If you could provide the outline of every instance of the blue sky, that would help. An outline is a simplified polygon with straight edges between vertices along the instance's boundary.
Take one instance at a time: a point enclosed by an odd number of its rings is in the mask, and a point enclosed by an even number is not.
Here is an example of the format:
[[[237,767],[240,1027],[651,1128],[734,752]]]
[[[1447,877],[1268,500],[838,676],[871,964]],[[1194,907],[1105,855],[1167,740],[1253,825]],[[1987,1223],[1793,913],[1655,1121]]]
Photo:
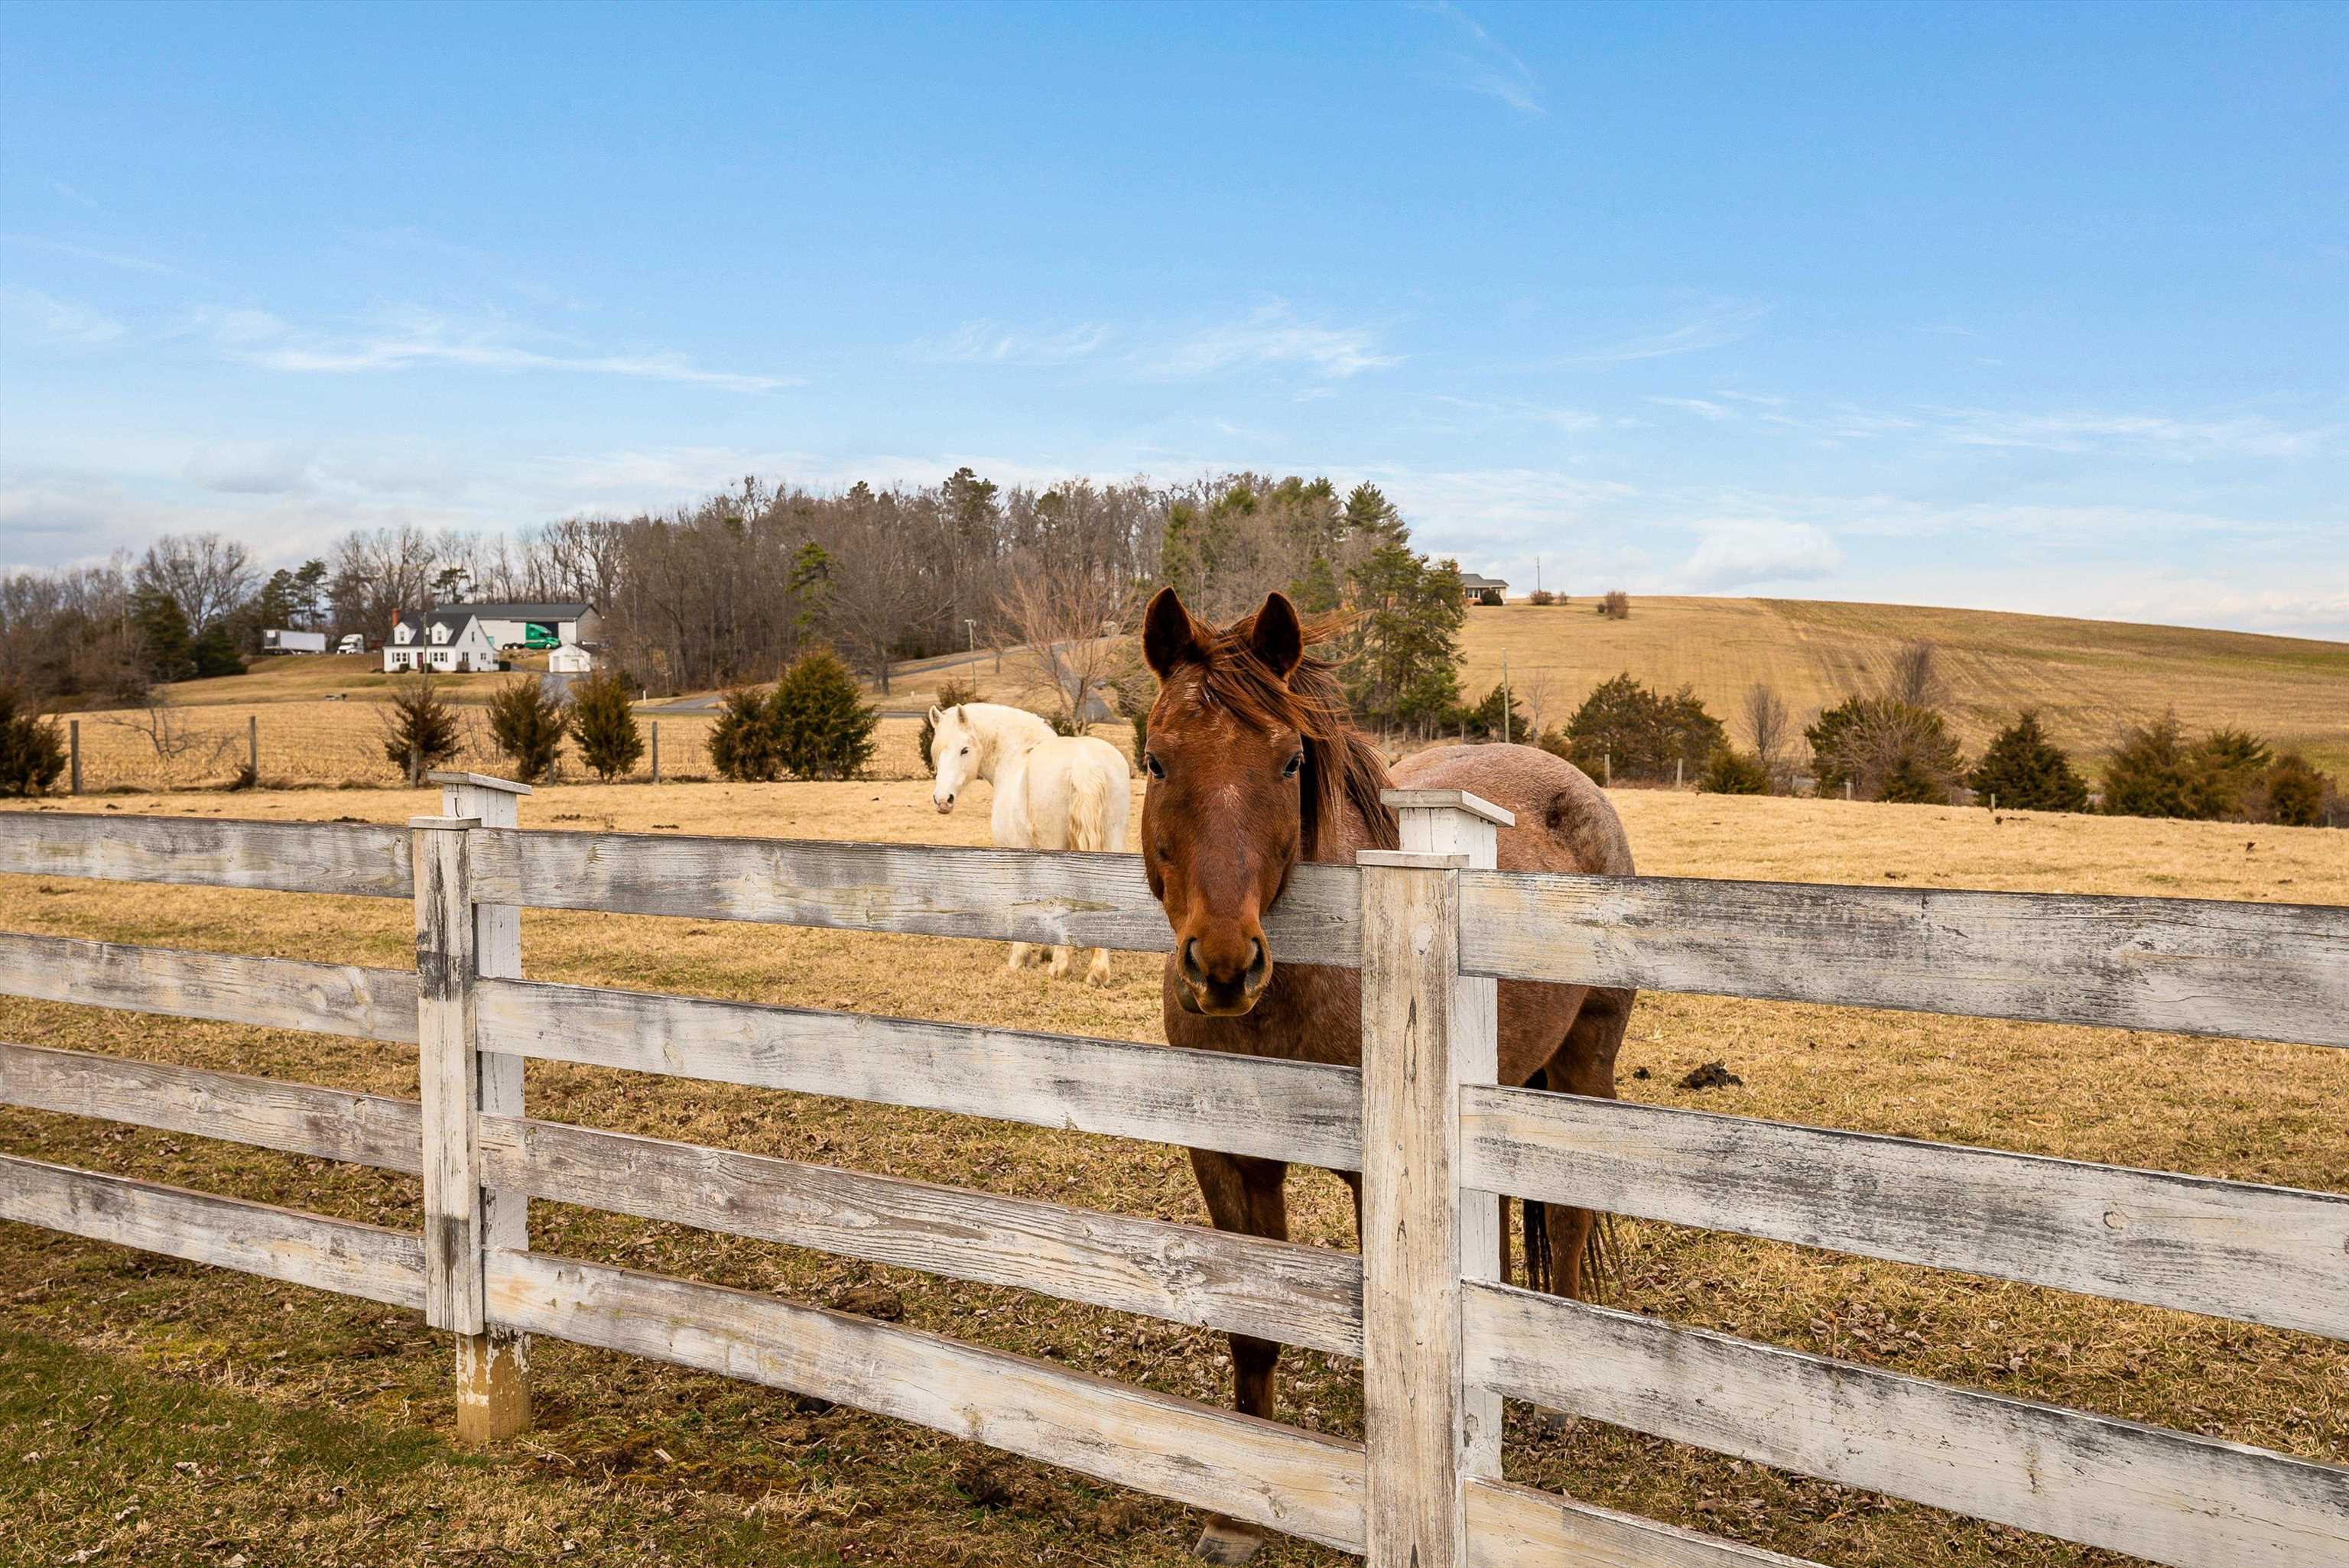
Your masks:
[[[0,566],[79,562],[174,529],[222,528],[289,562],[365,523],[490,528],[683,502],[750,472],[812,483],[935,480],[964,462],[1006,482],[1248,468],[1377,481],[1402,504],[1422,542],[1477,569],[1575,591],[1753,593],[1961,604],[2349,636],[2349,6],[1516,5],[1436,4],[1268,6],[245,8],[11,5],[0,16]]]

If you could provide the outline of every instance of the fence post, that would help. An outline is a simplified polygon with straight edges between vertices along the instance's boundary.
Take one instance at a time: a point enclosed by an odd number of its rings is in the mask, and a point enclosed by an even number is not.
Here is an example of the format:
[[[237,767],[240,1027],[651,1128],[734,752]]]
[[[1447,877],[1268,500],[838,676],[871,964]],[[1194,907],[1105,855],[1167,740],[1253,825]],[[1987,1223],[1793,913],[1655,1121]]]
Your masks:
[[[424,976],[422,1023],[427,1190],[428,1319],[457,1333],[457,1431],[460,1442],[492,1442],[529,1429],[530,1408],[526,1340],[521,1334],[487,1325],[481,1315],[487,1251],[527,1246],[527,1204],[522,1192],[482,1190],[478,1177],[476,1115],[523,1115],[523,1060],[519,1057],[478,1052],[471,984],[478,977],[510,978],[521,975],[520,909],[472,903],[466,827],[518,827],[518,801],[530,786],[460,772],[433,772],[429,778],[442,786],[443,818],[416,820],[419,971]],[[428,931],[448,960],[443,974],[462,985],[436,986],[425,964]],[[449,1274],[450,1321],[431,1319],[436,1274]],[[454,844],[456,879],[440,871],[427,908],[427,840],[436,861],[446,867]]]
[[[256,786],[258,779],[257,715],[248,715],[248,771]]]
[[[79,722],[78,718],[68,721],[70,760],[70,794],[78,795],[83,792],[83,780]]]
[[[650,721],[650,782],[657,785],[660,779],[659,727],[657,718]]]
[[[1360,851],[1363,1117],[1364,1393],[1368,1465],[1366,1541],[1371,1568],[1462,1568],[1468,1547],[1461,1498],[1464,1476],[1500,1477],[1501,1398],[1464,1384],[1461,1334],[1463,1278],[1498,1276],[1499,1201],[1458,1188],[1460,1085],[1495,1080],[1496,985],[1460,974],[1460,871],[1495,866],[1497,828],[1515,821],[1510,813],[1462,790],[1389,790],[1381,797],[1398,811],[1401,850]]]

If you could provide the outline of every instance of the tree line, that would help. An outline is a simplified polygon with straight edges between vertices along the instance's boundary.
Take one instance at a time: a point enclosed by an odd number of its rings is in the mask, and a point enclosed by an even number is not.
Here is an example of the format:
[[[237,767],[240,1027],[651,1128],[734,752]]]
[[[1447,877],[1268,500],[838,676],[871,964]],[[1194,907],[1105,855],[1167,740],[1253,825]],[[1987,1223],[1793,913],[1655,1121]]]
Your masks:
[[[1312,611],[1360,592],[1373,609],[1362,639],[1368,701],[1400,720],[1430,719],[1452,693],[1422,668],[1421,617],[1444,618],[1446,592],[1433,564],[1410,552],[1401,514],[1372,485],[1340,493],[1330,480],[1230,473],[1174,485],[1074,480],[1051,487],[1000,486],[966,468],[932,485],[823,490],[756,480],[667,512],[563,519],[517,533],[432,532],[407,525],[350,531],[316,558],[264,574],[243,544],[216,533],[171,536],[101,566],[0,574],[0,683],[50,708],[132,704],[153,684],[236,672],[271,626],[385,637],[399,614],[461,601],[590,602],[599,609],[607,655],[639,686],[667,693],[771,680],[813,645],[828,645],[885,691],[891,665],[1015,632],[1019,590],[1043,582],[1114,621],[1157,583],[1175,583],[1206,616],[1237,615],[1271,588],[1289,589]]]

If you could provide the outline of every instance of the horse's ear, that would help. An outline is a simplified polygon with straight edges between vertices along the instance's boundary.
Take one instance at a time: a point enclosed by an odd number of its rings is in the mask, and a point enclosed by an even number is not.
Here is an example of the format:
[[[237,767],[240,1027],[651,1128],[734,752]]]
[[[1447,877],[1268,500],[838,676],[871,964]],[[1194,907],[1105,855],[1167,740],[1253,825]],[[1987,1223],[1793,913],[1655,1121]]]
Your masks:
[[[1152,599],[1145,614],[1143,641],[1145,661],[1157,676],[1164,680],[1185,663],[1207,663],[1206,649],[1197,626],[1173,587],[1162,588]]]
[[[942,720],[944,714],[940,707],[934,704],[929,708],[927,717],[930,723],[934,727]]]
[[[1278,592],[1270,593],[1254,618],[1250,641],[1252,653],[1277,676],[1285,681],[1298,665],[1303,652],[1303,630],[1291,601]]]

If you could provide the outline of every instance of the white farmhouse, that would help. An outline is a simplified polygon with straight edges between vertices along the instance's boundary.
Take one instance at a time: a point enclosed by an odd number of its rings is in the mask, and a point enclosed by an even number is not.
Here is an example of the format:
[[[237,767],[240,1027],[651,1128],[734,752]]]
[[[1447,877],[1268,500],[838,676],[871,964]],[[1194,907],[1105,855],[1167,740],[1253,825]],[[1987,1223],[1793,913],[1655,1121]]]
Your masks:
[[[431,670],[448,672],[495,671],[499,666],[499,653],[479,616],[464,607],[453,606],[401,616],[384,649],[384,667],[387,672]]]
[[[386,671],[429,669],[454,671],[494,670],[502,649],[546,650],[550,655],[567,654],[565,667],[585,668],[583,645],[597,640],[600,621],[592,603],[549,602],[458,604],[401,614],[384,647]]]

